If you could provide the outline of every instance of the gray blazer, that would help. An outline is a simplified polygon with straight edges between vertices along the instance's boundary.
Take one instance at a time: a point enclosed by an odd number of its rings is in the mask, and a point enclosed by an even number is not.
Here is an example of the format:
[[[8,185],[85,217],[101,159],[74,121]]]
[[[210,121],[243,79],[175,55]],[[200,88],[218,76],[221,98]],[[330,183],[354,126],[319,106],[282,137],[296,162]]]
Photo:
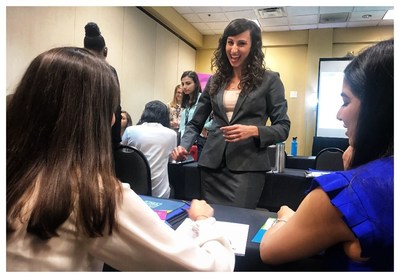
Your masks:
[[[266,171],[270,170],[270,166],[267,151],[267,146],[285,141],[288,137],[290,126],[290,122],[287,112],[287,103],[284,92],[284,87],[278,73],[270,71],[266,71],[263,78],[262,84],[256,89],[245,95],[240,94],[238,99],[230,122],[228,121],[223,104],[223,95],[225,86],[221,87],[217,94],[209,95],[209,88],[212,77],[201,94],[196,110],[192,119],[187,125],[180,145],[189,150],[195,141],[198,135],[201,131],[211,111],[215,112],[213,122],[214,128],[208,133],[208,137],[200,158],[198,164],[205,167],[216,169],[220,166],[224,158],[227,166],[230,170],[237,171]],[[257,126],[259,131],[259,138],[251,138],[237,142],[231,143],[225,142],[223,135],[219,127],[236,124],[251,125]],[[272,126],[265,126],[269,117]]]

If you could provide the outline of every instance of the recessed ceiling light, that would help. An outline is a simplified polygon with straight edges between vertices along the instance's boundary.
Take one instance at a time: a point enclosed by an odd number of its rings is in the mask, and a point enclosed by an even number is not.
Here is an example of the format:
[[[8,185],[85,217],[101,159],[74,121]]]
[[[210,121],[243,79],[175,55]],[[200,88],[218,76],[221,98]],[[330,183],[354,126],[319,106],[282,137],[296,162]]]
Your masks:
[[[362,16],[362,18],[367,19],[367,18],[371,18],[373,16],[370,14],[366,14]]]

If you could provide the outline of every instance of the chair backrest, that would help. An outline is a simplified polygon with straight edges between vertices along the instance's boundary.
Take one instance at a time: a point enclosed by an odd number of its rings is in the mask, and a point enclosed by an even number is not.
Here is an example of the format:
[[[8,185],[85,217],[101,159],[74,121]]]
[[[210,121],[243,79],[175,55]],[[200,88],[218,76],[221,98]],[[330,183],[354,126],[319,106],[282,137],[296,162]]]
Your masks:
[[[145,195],[152,196],[151,171],[149,163],[145,155],[139,150],[133,147],[129,146],[120,146],[114,153],[114,159],[116,175],[118,179],[122,182],[129,183],[132,190],[136,193],[141,195]]]
[[[321,150],[317,155],[315,159],[315,169],[318,170],[339,171],[344,170],[342,155],[343,155],[344,151],[338,148],[334,147],[329,147]]]

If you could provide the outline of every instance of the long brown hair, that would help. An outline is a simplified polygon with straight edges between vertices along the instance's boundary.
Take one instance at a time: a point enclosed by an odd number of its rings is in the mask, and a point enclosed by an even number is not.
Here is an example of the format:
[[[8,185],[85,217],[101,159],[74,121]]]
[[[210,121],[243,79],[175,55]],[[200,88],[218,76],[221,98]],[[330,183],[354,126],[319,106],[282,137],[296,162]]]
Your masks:
[[[28,220],[27,231],[43,239],[48,239],[57,235],[57,228],[75,211],[79,226],[91,237],[102,236],[107,225],[110,234],[115,222],[115,212],[117,197],[121,195],[121,188],[113,169],[110,129],[113,116],[118,101],[119,87],[114,74],[106,63],[92,54],[89,50],[73,47],[55,48],[41,54],[32,61],[21,80],[11,101],[7,107],[7,233],[13,232],[16,221]]]
[[[350,164],[351,169],[371,161],[383,157],[392,156],[394,153],[394,39],[388,39],[380,42],[366,49],[352,60],[352,61],[344,70],[345,77],[344,78],[350,87],[352,92],[360,101],[360,111],[358,117],[352,156]]]

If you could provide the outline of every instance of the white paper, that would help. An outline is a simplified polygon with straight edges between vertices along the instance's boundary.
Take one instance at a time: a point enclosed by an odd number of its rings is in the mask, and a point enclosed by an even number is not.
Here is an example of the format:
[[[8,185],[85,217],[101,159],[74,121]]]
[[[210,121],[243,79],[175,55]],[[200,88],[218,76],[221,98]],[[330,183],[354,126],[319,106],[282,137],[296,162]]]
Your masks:
[[[244,224],[229,222],[220,221],[216,221],[215,225],[216,225],[217,229],[230,240],[232,247],[233,250],[236,255],[240,255],[244,256],[246,248],[248,235],[249,226],[248,224]]]
[[[305,177],[308,178],[312,178],[317,177],[328,174],[333,173],[330,171],[305,171]]]
[[[247,224],[241,224],[237,223],[220,221],[216,221],[213,226],[217,231],[219,233],[227,237],[231,244],[233,250],[236,255],[244,256],[247,244],[249,225]],[[189,236],[193,237],[192,224],[193,223],[188,217],[176,230],[177,232],[185,234]]]

